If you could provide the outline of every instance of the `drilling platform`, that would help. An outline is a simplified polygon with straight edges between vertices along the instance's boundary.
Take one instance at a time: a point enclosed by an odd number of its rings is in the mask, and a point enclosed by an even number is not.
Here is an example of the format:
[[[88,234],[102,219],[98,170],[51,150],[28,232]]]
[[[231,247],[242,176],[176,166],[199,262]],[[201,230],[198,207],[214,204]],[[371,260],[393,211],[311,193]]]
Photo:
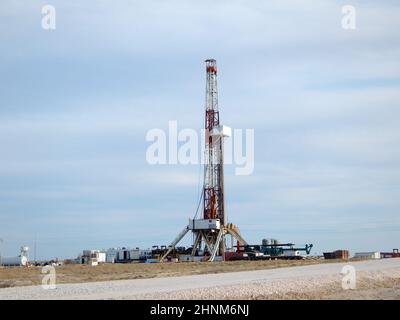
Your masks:
[[[191,252],[191,257],[198,257],[204,261],[214,261],[217,256],[221,257],[225,260],[226,244],[226,239],[229,234],[231,238],[232,247],[235,239],[240,246],[247,246],[246,242],[240,234],[239,228],[232,223],[228,223],[225,204],[224,181],[224,139],[231,136],[231,128],[220,124],[220,112],[218,106],[217,73],[217,65],[215,59],[205,59],[206,67],[206,92],[205,119],[204,126],[205,130],[204,183],[200,201],[202,201],[202,217],[199,219],[194,218],[189,220],[188,225],[183,229],[169,246],[166,252],[160,259],[161,263],[174,250],[177,245],[185,236],[190,230],[193,234],[193,244]]]

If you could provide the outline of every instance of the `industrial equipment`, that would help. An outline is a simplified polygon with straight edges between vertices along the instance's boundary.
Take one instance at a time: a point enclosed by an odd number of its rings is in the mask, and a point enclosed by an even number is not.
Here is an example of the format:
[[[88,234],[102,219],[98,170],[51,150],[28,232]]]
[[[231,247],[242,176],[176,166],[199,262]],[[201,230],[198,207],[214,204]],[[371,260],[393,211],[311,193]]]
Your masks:
[[[399,258],[400,256],[399,249],[393,249],[392,252],[382,252],[380,253],[382,258]]]
[[[299,255],[295,253],[298,252],[305,252],[307,255],[310,254],[313,244],[307,244],[303,247],[293,247],[296,246],[292,243],[288,243],[280,244],[278,240],[274,239],[268,240],[269,239],[264,239],[262,240],[262,244],[260,247],[260,251],[266,255],[275,256],[286,255],[288,256]]]
[[[275,239],[263,239],[261,245],[239,245],[241,244],[236,245],[236,252],[226,254],[226,260],[255,260],[278,259],[283,259],[287,260],[296,259],[303,259],[305,254],[306,255],[310,254],[313,244],[307,244],[303,247],[297,247],[292,243],[279,243],[279,241]]]
[[[190,230],[194,236],[194,242],[190,256],[195,258],[200,252],[205,256],[199,260],[214,261],[217,256],[221,257],[225,257],[226,245],[225,237],[228,234],[244,245],[248,244],[241,236],[238,228],[232,224],[227,224],[227,218],[224,197],[224,176],[223,172],[224,166],[224,138],[231,136],[231,128],[220,125],[220,115],[218,105],[217,76],[217,69],[216,60],[212,59],[206,59],[206,87],[205,126],[205,157],[203,191],[200,200],[202,203],[202,217],[196,220],[197,212],[194,219],[190,219],[189,223],[178,235],[172,243],[168,246],[168,250],[161,256],[160,261],[163,261],[175,248],[175,247]],[[185,261],[193,261],[198,259],[188,257],[180,260]]]
[[[20,255],[15,257],[1,257],[0,260],[0,265],[7,266],[28,266],[28,255],[29,247],[25,246],[22,246],[20,249]]]

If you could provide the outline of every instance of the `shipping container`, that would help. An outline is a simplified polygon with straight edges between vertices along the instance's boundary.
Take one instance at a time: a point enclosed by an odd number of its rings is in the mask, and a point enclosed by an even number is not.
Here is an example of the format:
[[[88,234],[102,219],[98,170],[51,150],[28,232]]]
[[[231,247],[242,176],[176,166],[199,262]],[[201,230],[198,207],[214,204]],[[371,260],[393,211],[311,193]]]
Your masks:
[[[220,220],[218,219],[189,219],[189,229],[192,230],[208,230],[212,229],[219,230],[220,228]]]
[[[349,251],[347,250],[337,250],[333,252],[324,252],[323,254],[325,259],[338,259],[345,260],[349,259]]]
[[[131,249],[129,253],[129,259],[132,260],[139,260],[140,258],[140,250],[138,249]]]
[[[354,257],[356,258],[363,259],[381,259],[381,255],[380,252],[357,252],[359,253],[355,253]]]

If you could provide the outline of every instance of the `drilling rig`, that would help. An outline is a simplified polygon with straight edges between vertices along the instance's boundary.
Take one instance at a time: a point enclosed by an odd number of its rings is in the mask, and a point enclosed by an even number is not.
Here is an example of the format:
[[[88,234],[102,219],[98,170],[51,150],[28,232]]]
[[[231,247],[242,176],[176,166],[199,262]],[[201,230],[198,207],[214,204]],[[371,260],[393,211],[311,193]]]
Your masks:
[[[176,245],[180,242],[187,233],[191,231],[194,239],[191,252],[191,256],[195,256],[202,255],[204,261],[214,261],[216,256],[221,256],[224,260],[226,248],[226,235],[230,235],[232,239],[236,239],[239,245],[247,245],[246,241],[243,239],[237,226],[227,222],[224,188],[224,139],[231,136],[231,128],[220,124],[220,114],[218,106],[217,73],[216,59],[206,59],[206,94],[205,119],[204,123],[205,133],[204,180],[201,198],[202,204],[202,217],[199,219],[194,218],[189,220],[188,225],[183,229],[169,246],[167,250],[160,260],[162,261],[174,250]]]

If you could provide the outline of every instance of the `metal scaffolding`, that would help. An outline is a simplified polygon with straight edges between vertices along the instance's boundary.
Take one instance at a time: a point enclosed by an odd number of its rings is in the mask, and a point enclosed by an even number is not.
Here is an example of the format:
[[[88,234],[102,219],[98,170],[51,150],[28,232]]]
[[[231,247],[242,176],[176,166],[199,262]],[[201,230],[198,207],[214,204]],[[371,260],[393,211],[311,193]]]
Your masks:
[[[170,245],[166,253],[161,258],[162,262],[189,231],[193,231],[194,239],[191,256],[203,256],[204,260],[213,261],[217,255],[224,259],[226,247],[225,237],[228,233],[242,245],[247,244],[240,234],[238,229],[235,225],[227,223],[227,218],[224,197],[224,138],[231,136],[231,128],[220,125],[220,116],[218,106],[217,73],[216,59],[206,59],[206,95],[205,118],[205,147],[204,180],[202,196],[202,210],[203,214],[201,219],[190,219],[189,223]]]

